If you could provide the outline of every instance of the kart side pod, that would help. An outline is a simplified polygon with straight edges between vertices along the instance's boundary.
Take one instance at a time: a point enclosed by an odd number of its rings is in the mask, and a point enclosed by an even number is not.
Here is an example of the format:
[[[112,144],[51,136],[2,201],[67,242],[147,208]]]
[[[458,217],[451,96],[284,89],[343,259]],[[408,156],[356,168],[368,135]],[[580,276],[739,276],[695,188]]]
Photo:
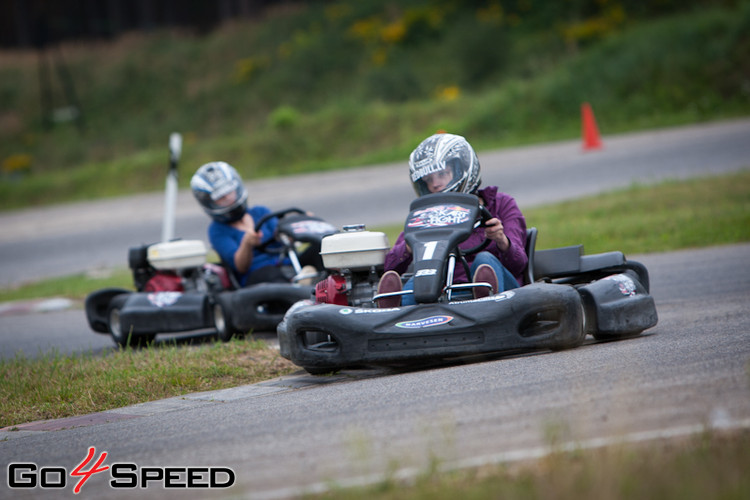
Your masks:
[[[627,337],[632,335],[636,335],[648,328],[655,326],[658,321],[654,300],[640,281],[637,273],[631,269],[621,273],[611,275],[584,286],[578,289],[581,296],[584,307],[586,319],[586,333],[591,334],[596,340],[607,340]]]

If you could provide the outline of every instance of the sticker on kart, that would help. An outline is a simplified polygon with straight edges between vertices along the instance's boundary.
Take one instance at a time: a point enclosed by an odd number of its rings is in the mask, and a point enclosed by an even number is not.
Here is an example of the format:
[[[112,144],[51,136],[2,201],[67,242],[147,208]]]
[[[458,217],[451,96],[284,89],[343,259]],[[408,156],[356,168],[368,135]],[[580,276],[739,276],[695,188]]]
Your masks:
[[[374,314],[387,313],[397,311],[401,309],[397,307],[395,308],[351,308],[347,307],[339,309],[339,314],[343,315],[358,314]]]
[[[336,232],[336,228],[330,224],[323,221],[306,220],[295,222],[290,224],[291,230],[293,234],[327,234]]]
[[[490,301],[499,302],[507,300],[512,298],[516,293],[510,290],[495,295],[491,295],[484,297],[476,299],[464,300],[457,300],[450,303],[451,304],[464,304],[480,302],[485,302]]]
[[[160,308],[170,306],[177,302],[182,295],[182,292],[166,291],[164,292],[157,292],[148,294],[147,297],[148,301],[153,305]]]
[[[410,228],[426,228],[443,227],[465,223],[469,220],[470,213],[470,209],[461,206],[453,205],[436,205],[424,209],[413,212],[407,222],[406,226]]]
[[[631,297],[636,295],[636,286],[633,280],[629,277],[623,274],[614,275],[608,276],[602,279],[615,281],[617,284],[621,293],[626,296],[631,296]]]
[[[419,329],[442,325],[446,324],[455,319],[451,316],[445,315],[437,315],[421,319],[401,322],[395,324],[396,327],[404,329]]]

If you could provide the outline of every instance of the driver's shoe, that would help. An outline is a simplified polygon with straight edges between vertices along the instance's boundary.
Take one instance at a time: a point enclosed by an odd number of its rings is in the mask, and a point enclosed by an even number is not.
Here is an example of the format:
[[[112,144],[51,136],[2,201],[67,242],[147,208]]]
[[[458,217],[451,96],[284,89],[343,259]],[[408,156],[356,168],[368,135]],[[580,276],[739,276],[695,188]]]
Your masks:
[[[379,281],[377,290],[377,294],[397,292],[402,291],[401,277],[396,271],[390,270],[385,272]],[[388,308],[399,307],[401,304],[401,296],[393,296],[378,299],[377,304],[379,308]]]
[[[489,264],[480,264],[474,272],[472,283],[487,283],[491,286],[491,290],[485,286],[474,287],[473,290],[474,298],[482,298],[497,293],[498,287],[498,278],[494,269]]]

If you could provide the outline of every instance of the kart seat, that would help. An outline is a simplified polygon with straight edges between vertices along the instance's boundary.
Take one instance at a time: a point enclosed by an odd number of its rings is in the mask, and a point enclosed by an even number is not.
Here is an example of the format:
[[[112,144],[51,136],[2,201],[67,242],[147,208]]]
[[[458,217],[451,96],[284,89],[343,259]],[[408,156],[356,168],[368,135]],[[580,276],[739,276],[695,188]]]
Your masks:
[[[535,226],[527,229],[526,232],[525,251],[528,258],[528,262],[523,274],[525,284],[529,284],[533,283],[535,279],[534,272],[534,256],[538,230]]]
[[[563,278],[571,275],[622,267],[626,260],[624,254],[619,251],[613,251],[596,254],[584,255],[583,245],[575,245],[550,249],[536,250],[537,228],[533,227],[527,229],[525,249],[529,261],[524,272],[524,279],[527,285],[543,278],[548,279]]]

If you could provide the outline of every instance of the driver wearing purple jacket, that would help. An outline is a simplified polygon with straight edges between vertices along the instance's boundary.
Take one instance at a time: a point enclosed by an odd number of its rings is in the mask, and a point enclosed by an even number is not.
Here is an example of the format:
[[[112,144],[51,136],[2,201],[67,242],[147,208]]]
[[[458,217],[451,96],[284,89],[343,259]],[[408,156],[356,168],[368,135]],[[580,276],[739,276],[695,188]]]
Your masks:
[[[479,189],[481,182],[480,164],[474,150],[464,137],[440,132],[425,139],[410,155],[409,164],[411,181],[418,196],[440,192],[458,192],[475,194],[493,217],[486,224],[486,228],[476,228],[471,236],[458,246],[463,249],[475,247],[487,239],[491,241],[484,251],[467,257],[473,282],[486,282],[492,286],[492,293],[497,293],[520,286],[523,282],[523,273],[528,261],[525,251],[526,229],[525,219],[512,196],[498,191],[496,185]],[[401,290],[401,279],[399,274],[405,272],[412,261],[412,252],[405,240],[403,231],[385,258],[385,273],[379,282],[378,293],[387,293]],[[391,307],[414,304],[413,294],[401,296],[387,297],[379,300],[379,307]],[[462,266],[455,266],[454,283],[464,283],[469,281]],[[474,297],[487,296],[491,292],[486,288],[474,288]],[[413,277],[404,286],[405,290],[413,289]]]

